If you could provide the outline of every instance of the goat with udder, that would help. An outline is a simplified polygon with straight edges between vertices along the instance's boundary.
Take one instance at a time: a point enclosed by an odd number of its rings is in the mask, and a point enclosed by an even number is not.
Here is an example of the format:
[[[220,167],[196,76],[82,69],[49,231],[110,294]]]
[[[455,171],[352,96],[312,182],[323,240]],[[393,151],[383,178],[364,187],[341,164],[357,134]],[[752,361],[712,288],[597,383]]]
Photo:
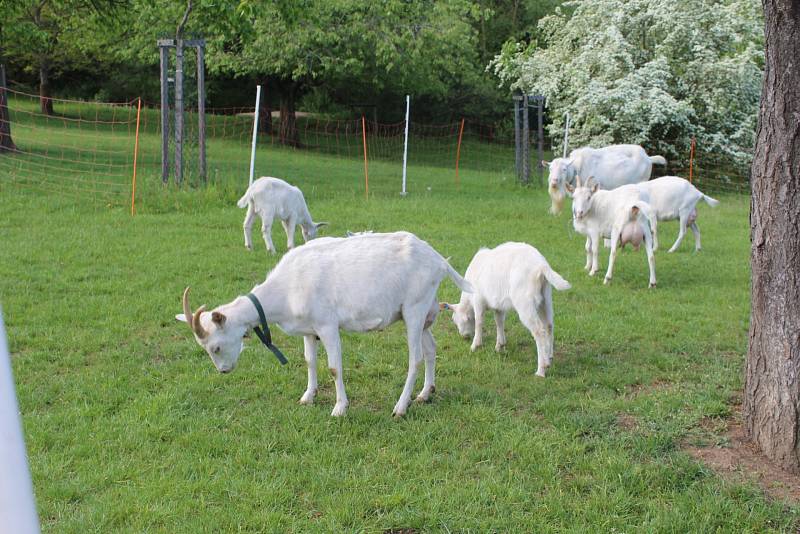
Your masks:
[[[666,165],[666,160],[661,156],[648,156],[645,150],[639,145],[612,145],[597,149],[587,147],[579,148],[571,152],[568,158],[556,158],[550,162],[542,161],[542,165],[549,167],[548,190],[551,200],[550,213],[555,214],[560,213],[568,191],[567,185],[575,185],[576,176],[592,176],[600,189],[611,190],[623,185],[642,182],[649,180],[653,164]]]
[[[646,200],[653,210],[658,221],[666,221],[678,219],[680,226],[678,237],[668,252],[674,252],[681,243],[685,235],[687,226],[692,230],[695,238],[695,251],[701,251],[700,232],[696,222],[697,215],[696,208],[697,203],[702,200],[712,207],[718,206],[719,201],[704,194],[685,179],[675,176],[666,176],[636,185],[646,196]]]
[[[465,278],[474,287],[474,292],[462,292],[459,304],[442,304],[442,309],[453,310],[453,320],[461,336],[474,335],[471,350],[475,351],[482,343],[482,330],[484,314],[488,310],[494,311],[497,333],[495,350],[499,351],[507,344],[504,329],[506,313],[511,310],[516,310],[522,322],[536,340],[538,362],[536,375],[544,378],[546,369],[551,365],[553,353],[553,320],[552,287],[560,291],[569,289],[571,285],[552,269],[542,254],[535,248],[525,243],[507,242],[493,249],[483,248],[476,253],[466,271]]]
[[[315,238],[320,227],[329,224],[325,222],[317,223],[313,222],[301,190],[280,179],[272,177],[262,177],[252,183],[237,203],[238,208],[248,207],[243,226],[244,230],[245,248],[252,250],[251,232],[257,213],[262,220],[262,232],[268,253],[275,253],[276,249],[272,241],[271,230],[275,218],[279,218],[287,236],[287,249],[291,250],[294,246],[294,237],[296,226],[300,226],[302,235],[305,243]]]
[[[636,184],[625,185],[610,191],[598,190],[598,186],[590,177],[585,185],[581,183],[580,177],[576,177],[576,188],[568,184],[567,187],[573,195],[573,227],[579,233],[586,236],[586,260],[585,269],[589,270],[589,275],[593,276],[598,270],[598,260],[600,241],[604,236],[610,238],[610,252],[608,269],[603,284],[611,283],[615,258],[622,239],[631,239],[630,227],[626,228],[629,224],[638,225],[644,239],[650,274],[649,287],[656,287],[654,250],[657,246],[657,221],[653,210],[643,198],[644,194]]]
[[[407,232],[364,234],[346,238],[327,237],[314,240],[287,253],[268,275],[265,281],[250,292],[262,305],[265,318],[290,335],[304,335],[304,353],[308,369],[307,389],[300,400],[300,404],[312,404],[317,391],[317,344],[320,339],[327,353],[328,367],[335,381],[336,403],[331,415],[343,416],[349,403],[344,387],[340,330],[363,332],[382,329],[399,320],[406,324],[409,353],[409,367],[404,389],[394,408],[394,416],[404,416],[410,402],[419,364],[425,362],[424,385],[416,400],[427,402],[434,390],[435,358],[436,345],[430,330],[439,311],[436,295],[439,284],[448,275],[463,292],[473,288],[426,242]],[[261,323],[257,309],[249,297],[242,296],[211,311],[202,306],[193,312],[189,304],[187,287],[183,297],[184,314],[175,317],[189,323],[197,341],[210,356],[216,368],[223,374],[233,370],[241,352],[245,333]]]

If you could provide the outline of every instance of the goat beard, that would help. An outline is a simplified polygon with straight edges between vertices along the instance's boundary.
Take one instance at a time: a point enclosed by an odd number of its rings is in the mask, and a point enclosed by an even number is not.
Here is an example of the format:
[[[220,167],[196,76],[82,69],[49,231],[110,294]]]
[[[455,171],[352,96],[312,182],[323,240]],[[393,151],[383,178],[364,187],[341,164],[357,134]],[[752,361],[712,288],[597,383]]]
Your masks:
[[[559,214],[562,210],[565,197],[565,194],[562,189],[557,186],[551,185],[548,190],[551,200],[550,213],[554,215]]]

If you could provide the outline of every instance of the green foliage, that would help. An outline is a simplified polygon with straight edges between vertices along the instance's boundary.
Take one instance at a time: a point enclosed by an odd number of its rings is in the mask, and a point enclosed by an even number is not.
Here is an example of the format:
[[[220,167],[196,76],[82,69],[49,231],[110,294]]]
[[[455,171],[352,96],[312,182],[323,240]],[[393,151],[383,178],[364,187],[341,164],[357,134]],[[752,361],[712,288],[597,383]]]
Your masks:
[[[753,142],[763,63],[762,13],[754,0],[703,1],[673,0],[576,0],[565,5],[575,11],[570,17],[560,10],[538,22],[542,40],[539,46],[508,43],[491,64],[495,73],[513,89],[545,94],[554,120],[550,131],[555,134],[563,130],[563,114],[568,111],[572,113],[574,145],[620,142],[638,143],[673,158],[685,154],[690,137],[695,136],[705,152],[717,155],[722,162],[747,167]]]

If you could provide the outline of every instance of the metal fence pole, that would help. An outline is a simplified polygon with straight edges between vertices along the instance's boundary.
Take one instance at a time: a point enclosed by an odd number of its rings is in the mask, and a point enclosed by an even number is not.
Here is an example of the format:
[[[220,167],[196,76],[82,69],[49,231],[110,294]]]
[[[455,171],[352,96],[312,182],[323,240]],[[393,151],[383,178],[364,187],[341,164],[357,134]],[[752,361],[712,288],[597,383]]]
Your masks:
[[[205,83],[204,60],[204,47],[202,43],[195,44],[197,56],[197,79],[198,101],[198,143],[199,175],[200,179],[205,183],[207,179],[206,154],[206,127],[205,104]]]
[[[183,39],[176,39],[176,59],[175,82],[175,178],[176,184],[180,185],[183,180],[183,167],[182,163],[183,149],[184,119],[183,81]]]
[[[530,179],[530,141],[529,137],[530,133],[529,122],[529,107],[528,96],[524,94],[522,103],[523,121],[522,142],[523,150],[522,159],[523,157],[522,165],[523,171],[522,182],[527,185]]]
[[[168,97],[169,89],[168,83],[169,55],[169,49],[167,45],[159,41],[160,63],[161,99],[161,114],[162,144],[161,148],[162,156],[162,181],[165,186],[169,180],[169,139],[170,135],[169,118],[169,101]]]
[[[539,170],[540,184],[544,185],[544,167],[542,163],[544,155],[543,152],[543,120],[544,96],[536,96],[537,106],[537,111],[538,119],[537,129],[538,141],[537,145],[538,151],[538,160],[536,165]]]
[[[518,180],[521,180],[522,174],[522,167],[521,160],[522,162],[521,145],[520,118],[520,103],[521,97],[516,95],[513,97],[514,103],[514,122],[515,144],[515,161],[516,175]]]

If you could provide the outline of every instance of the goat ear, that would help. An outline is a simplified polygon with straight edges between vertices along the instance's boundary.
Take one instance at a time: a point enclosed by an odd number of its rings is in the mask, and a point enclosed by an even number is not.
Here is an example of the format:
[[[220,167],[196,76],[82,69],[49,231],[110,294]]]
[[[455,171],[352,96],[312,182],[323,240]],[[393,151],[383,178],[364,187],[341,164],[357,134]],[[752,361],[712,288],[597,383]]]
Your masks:
[[[217,326],[221,327],[225,324],[226,320],[226,316],[224,314],[220,312],[216,311],[212,312],[212,320]]]
[[[545,160],[541,160],[541,166],[545,167],[549,167],[551,163],[551,162]]]
[[[175,319],[180,322],[184,322],[187,323],[189,322],[184,314],[177,314],[176,316],[175,314]]]
[[[315,227],[318,229],[324,226],[326,226],[330,224],[329,222],[318,222],[320,223],[315,223]]]
[[[569,193],[574,193],[575,189],[570,183],[566,183],[565,186],[565,187]]]
[[[593,183],[591,189],[592,194],[596,193],[599,187],[599,184],[595,183]]]

